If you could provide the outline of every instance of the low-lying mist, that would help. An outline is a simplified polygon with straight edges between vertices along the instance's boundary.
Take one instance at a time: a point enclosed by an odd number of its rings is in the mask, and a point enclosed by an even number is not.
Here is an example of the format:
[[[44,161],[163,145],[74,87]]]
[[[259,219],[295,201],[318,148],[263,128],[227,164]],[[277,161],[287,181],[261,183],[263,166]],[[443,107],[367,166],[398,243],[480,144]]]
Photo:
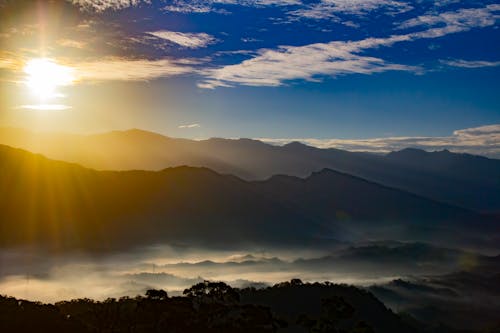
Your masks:
[[[184,289],[205,279],[223,281],[235,287],[263,287],[298,277],[304,281],[327,281],[365,286],[385,283],[400,278],[445,274],[456,271],[471,270],[489,261],[491,257],[459,250],[440,248],[422,243],[378,242],[318,251],[301,248],[267,248],[219,250],[179,246],[159,246],[134,250],[133,252],[96,255],[77,253],[55,255],[33,250],[4,250],[0,252],[0,293],[25,299],[49,302],[78,298],[90,298],[101,300],[111,297],[132,296],[143,294],[148,288],[166,289],[171,295],[181,294]]]

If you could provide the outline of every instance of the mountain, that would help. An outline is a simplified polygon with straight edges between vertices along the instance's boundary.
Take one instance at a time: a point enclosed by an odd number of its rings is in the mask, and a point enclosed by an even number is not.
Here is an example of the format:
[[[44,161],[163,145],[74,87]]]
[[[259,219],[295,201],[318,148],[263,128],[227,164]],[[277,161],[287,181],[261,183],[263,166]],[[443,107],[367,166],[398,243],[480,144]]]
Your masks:
[[[38,244],[49,245],[55,248],[92,248],[105,250],[118,246],[128,246],[166,241],[186,241],[207,242],[213,244],[223,239],[228,242],[259,239],[263,242],[270,242],[278,238],[285,240],[314,229],[314,221],[288,209],[283,203],[261,195],[253,190],[251,184],[232,176],[222,176],[208,169],[181,167],[156,172],[138,171],[118,172],[96,171],[71,164],[49,160],[41,156],[4,146],[0,146],[0,194],[1,246]],[[281,229],[286,220],[288,228]]]
[[[386,155],[386,159],[411,168],[425,170],[431,172],[446,173],[451,177],[458,178],[472,182],[482,181],[486,182],[489,181],[495,185],[500,185],[500,160],[490,159],[485,157],[472,155],[463,153],[453,153],[447,150],[428,152],[419,149],[407,148],[400,151],[392,152]]]
[[[500,212],[500,161],[466,154],[457,154],[446,151],[429,153],[418,149],[407,149],[384,156],[366,153],[351,152],[335,149],[320,149],[295,142],[282,146],[274,146],[252,139],[226,139],[214,138],[200,141],[171,138],[158,134],[140,130],[117,131],[93,135],[81,135],[54,133],[38,133],[12,128],[1,128],[0,133],[0,143],[42,154],[50,158],[81,164],[86,167],[102,170],[161,170],[168,167],[184,166],[206,167],[224,174],[231,174],[247,180],[263,180],[275,175],[281,174],[300,177],[306,177],[313,172],[328,168],[444,202],[479,211],[495,213]]]
[[[0,147],[0,246],[40,245],[54,249],[81,249],[103,251],[119,248],[169,242],[205,244],[224,247],[252,244],[283,244],[317,245],[361,239],[365,237],[437,241],[442,242],[465,242],[454,234],[459,229],[468,240],[480,244],[495,243],[498,232],[497,222],[470,211],[441,203],[331,170],[324,170],[304,179],[288,176],[275,176],[266,181],[248,182],[231,175],[222,175],[205,168],[179,167],[155,171],[97,171],[69,163],[50,160],[42,156],[6,146]]]
[[[293,272],[301,276],[308,276],[308,280],[319,280],[326,277],[334,277],[338,281],[343,279],[353,281],[384,281],[395,276],[418,276],[447,274],[458,271],[476,271],[481,268],[500,269],[500,257],[488,256],[459,249],[445,248],[425,243],[397,242],[390,244],[386,242],[375,242],[370,244],[340,247],[320,256],[303,258],[298,258],[292,261],[276,257],[268,257],[260,258],[251,256],[245,260],[212,261],[208,260],[196,262],[180,262],[161,265],[156,268],[168,272],[174,272],[182,276],[203,276],[207,272],[221,276],[231,274],[232,276],[243,275],[250,273],[260,273],[261,281],[265,281],[266,277],[272,276],[281,272]],[[161,281],[165,277],[161,274],[157,276],[150,275],[151,280]]]

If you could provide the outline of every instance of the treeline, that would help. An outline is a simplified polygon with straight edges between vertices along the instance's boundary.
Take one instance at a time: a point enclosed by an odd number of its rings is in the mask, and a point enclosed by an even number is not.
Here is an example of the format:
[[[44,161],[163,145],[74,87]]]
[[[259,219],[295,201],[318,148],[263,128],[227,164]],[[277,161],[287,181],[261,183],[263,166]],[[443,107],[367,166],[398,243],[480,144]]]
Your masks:
[[[184,291],[183,296],[169,297],[166,291],[152,289],[147,291],[144,296],[111,298],[101,302],[88,299],[78,299],[50,304],[20,300],[10,297],[0,296],[0,332],[100,332],[104,333],[125,332],[308,332],[362,333],[383,332],[458,332],[442,326],[436,327],[427,327],[407,315],[397,315],[387,308],[370,293],[355,287],[328,283],[304,283],[296,279],[270,287],[261,289],[250,288],[235,289],[222,282],[203,281]]]

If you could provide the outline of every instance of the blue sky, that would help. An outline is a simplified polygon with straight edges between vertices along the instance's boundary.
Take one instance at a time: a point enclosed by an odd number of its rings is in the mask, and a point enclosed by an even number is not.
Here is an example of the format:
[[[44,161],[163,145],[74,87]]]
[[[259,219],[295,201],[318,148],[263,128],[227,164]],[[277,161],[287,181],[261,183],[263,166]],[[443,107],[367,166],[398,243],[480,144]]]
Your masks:
[[[500,5],[498,1],[412,0],[248,0],[176,1],[102,0],[4,1],[0,2],[0,75],[3,114],[0,118],[0,125],[80,132],[95,132],[115,129],[142,128],[173,136],[196,138],[214,137],[252,137],[280,143],[295,139],[321,146],[329,145],[353,149],[351,140],[405,137],[402,145],[435,148],[441,147],[493,155],[500,154],[500,34],[499,29]],[[71,85],[59,87],[62,93],[54,103],[68,111],[36,113],[26,107],[35,105],[23,87],[22,64],[33,58],[48,58],[73,70],[76,79]],[[465,141],[453,131],[480,128],[488,136]],[[408,141],[408,137],[417,138],[440,138],[427,145],[420,140]],[[354,149],[370,150],[370,145],[365,141]],[[341,145],[332,139],[347,139],[345,146]]]

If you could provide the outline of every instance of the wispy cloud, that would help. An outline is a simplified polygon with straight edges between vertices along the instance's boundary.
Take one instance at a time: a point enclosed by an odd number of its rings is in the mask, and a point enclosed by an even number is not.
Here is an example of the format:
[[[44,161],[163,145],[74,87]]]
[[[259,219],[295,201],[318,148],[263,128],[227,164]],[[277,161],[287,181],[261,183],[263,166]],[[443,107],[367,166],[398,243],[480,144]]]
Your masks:
[[[202,126],[198,123],[195,123],[191,124],[187,124],[179,125],[178,128],[183,129],[190,129],[195,128],[199,128]]]
[[[168,77],[191,73],[195,71],[192,66],[198,62],[186,59],[163,59],[151,60],[141,59],[135,60],[120,58],[110,58],[106,59],[72,64],[72,67],[75,68],[75,73],[78,80],[101,81],[111,80],[132,81],[146,81],[163,77]]]
[[[22,55],[16,53],[8,52],[4,52],[0,49],[0,70],[8,70],[12,71],[19,70],[20,68],[23,64],[24,59],[23,59]]]
[[[226,5],[237,5],[249,7],[283,6],[301,5],[303,3],[299,0],[175,0],[163,8],[166,11],[185,13],[206,13],[213,12],[223,14],[229,14],[229,11],[220,7]]]
[[[175,44],[188,48],[192,49],[205,47],[210,44],[214,43],[217,40],[212,36],[205,33],[186,33],[170,31],[162,30],[163,31],[148,32],[147,34],[151,35],[157,38],[168,41]]]
[[[72,107],[67,105],[57,104],[34,104],[30,105],[22,105],[17,108],[24,109],[40,111],[61,111],[71,109]]]
[[[317,81],[322,76],[337,76],[355,73],[360,74],[368,74],[392,70],[405,71],[421,71],[418,67],[399,64],[387,63],[384,59],[368,56],[363,53],[370,49],[391,46],[396,43],[425,39],[439,38],[451,34],[494,25],[498,16],[494,13],[500,9],[500,5],[491,5],[486,7],[469,10],[462,10],[431,16],[422,17],[415,22],[411,20],[404,22],[401,27],[413,27],[422,25],[425,21],[425,30],[382,38],[368,38],[357,41],[334,41],[327,43],[318,43],[301,46],[282,46],[276,49],[264,49],[259,51],[257,55],[240,63],[209,70],[205,72],[207,79],[199,83],[198,87],[212,89],[218,86],[228,87],[236,84],[252,86],[279,86],[290,80],[298,80]],[[437,27],[433,26],[439,23]]]
[[[164,6],[162,10],[169,12],[186,13],[206,13],[213,12],[221,14],[229,14],[229,12],[223,9],[217,9],[213,7],[213,3],[209,1],[195,1],[179,0],[175,0],[172,4]]]
[[[395,151],[410,147],[423,149],[428,151],[435,150],[449,149],[453,151],[488,156],[495,158],[500,158],[500,124],[484,126],[453,131],[453,135],[441,137],[395,137],[364,139],[327,139],[305,138],[271,139],[273,138],[259,138],[259,140],[270,143],[280,145],[296,141],[320,148],[332,148],[343,149],[351,151],[362,151],[378,153],[386,153],[391,151]]]
[[[392,14],[405,12],[412,9],[413,7],[407,3],[403,2],[387,0],[323,0],[318,3],[314,3],[304,8],[302,8],[289,12],[289,15],[300,18],[313,19],[328,19],[337,18],[337,14],[341,13],[346,14],[363,15],[371,11],[379,9],[383,9],[385,14]]]
[[[276,50],[266,49],[259,51],[258,55],[239,64],[231,65],[206,71],[208,79],[198,85],[202,88],[214,88],[218,86],[230,86],[234,84],[239,84],[253,86],[280,86],[285,81],[300,79],[311,81],[318,80],[317,76],[323,75],[335,76],[355,73],[368,74],[392,70],[419,71],[417,67],[388,63],[380,58],[364,56],[357,54],[367,49],[391,45],[396,42],[409,41],[412,37],[407,35],[384,38],[370,38],[358,41],[335,41],[328,43],[319,43],[296,47],[292,46],[283,46]]]
[[[199,69],[195,68],[207,60],[204,59],[178,58],[143,59],[143,58],[134,59],[122,57],[105,57],[100,59],[92,59],[81,61],[77,59],[62,58],[56,60],[64,67],[71,71],[75,84],[82,82],[91,81],[97,82],[102,81],[147,81],[162,78],[198,73]],[[6,77],[2,79],[8,79],[12,82],[21,82],[22,69],[30,58],[20,54],[8,53],[2,54],[0,51],[0,70],[5,69],[11,73],[14,77]]]
[[[478,60],[472,61],[457,59],[453,60],[440,60],[440,62],[448,66],[466,68],[476,68],[489,67],[493,67],[500,66],[500,61],[488,61]]]
[[[78,49],[82,49],[88,44],[84,42],[79,40],[69,39],[61,39],[57,41],[57,44],[64,47],[74,48]]]
[[[125,8],[132,6],[135,6],[141,3],[150,3],[152,0],[66,0],[68,1],[83,8],[83,9],[94,10],[100,12],[110,9],[113,10],[117,10]]]
[[[15,62],[11,59],[7,58],[1,58],[0,56],[0,69],[14,69],[17,67]]]
[[[474,27],[485,27],[494,25],[499,18],[500,4],[493,4],[484,7],[478,8],[459,9],[459,10],[440,13],[435,13],[423,15],[405,21],[399,25],[400,29],[419,27],[429,27],[445,25],[449,30],[455,32],[468,30]]]

